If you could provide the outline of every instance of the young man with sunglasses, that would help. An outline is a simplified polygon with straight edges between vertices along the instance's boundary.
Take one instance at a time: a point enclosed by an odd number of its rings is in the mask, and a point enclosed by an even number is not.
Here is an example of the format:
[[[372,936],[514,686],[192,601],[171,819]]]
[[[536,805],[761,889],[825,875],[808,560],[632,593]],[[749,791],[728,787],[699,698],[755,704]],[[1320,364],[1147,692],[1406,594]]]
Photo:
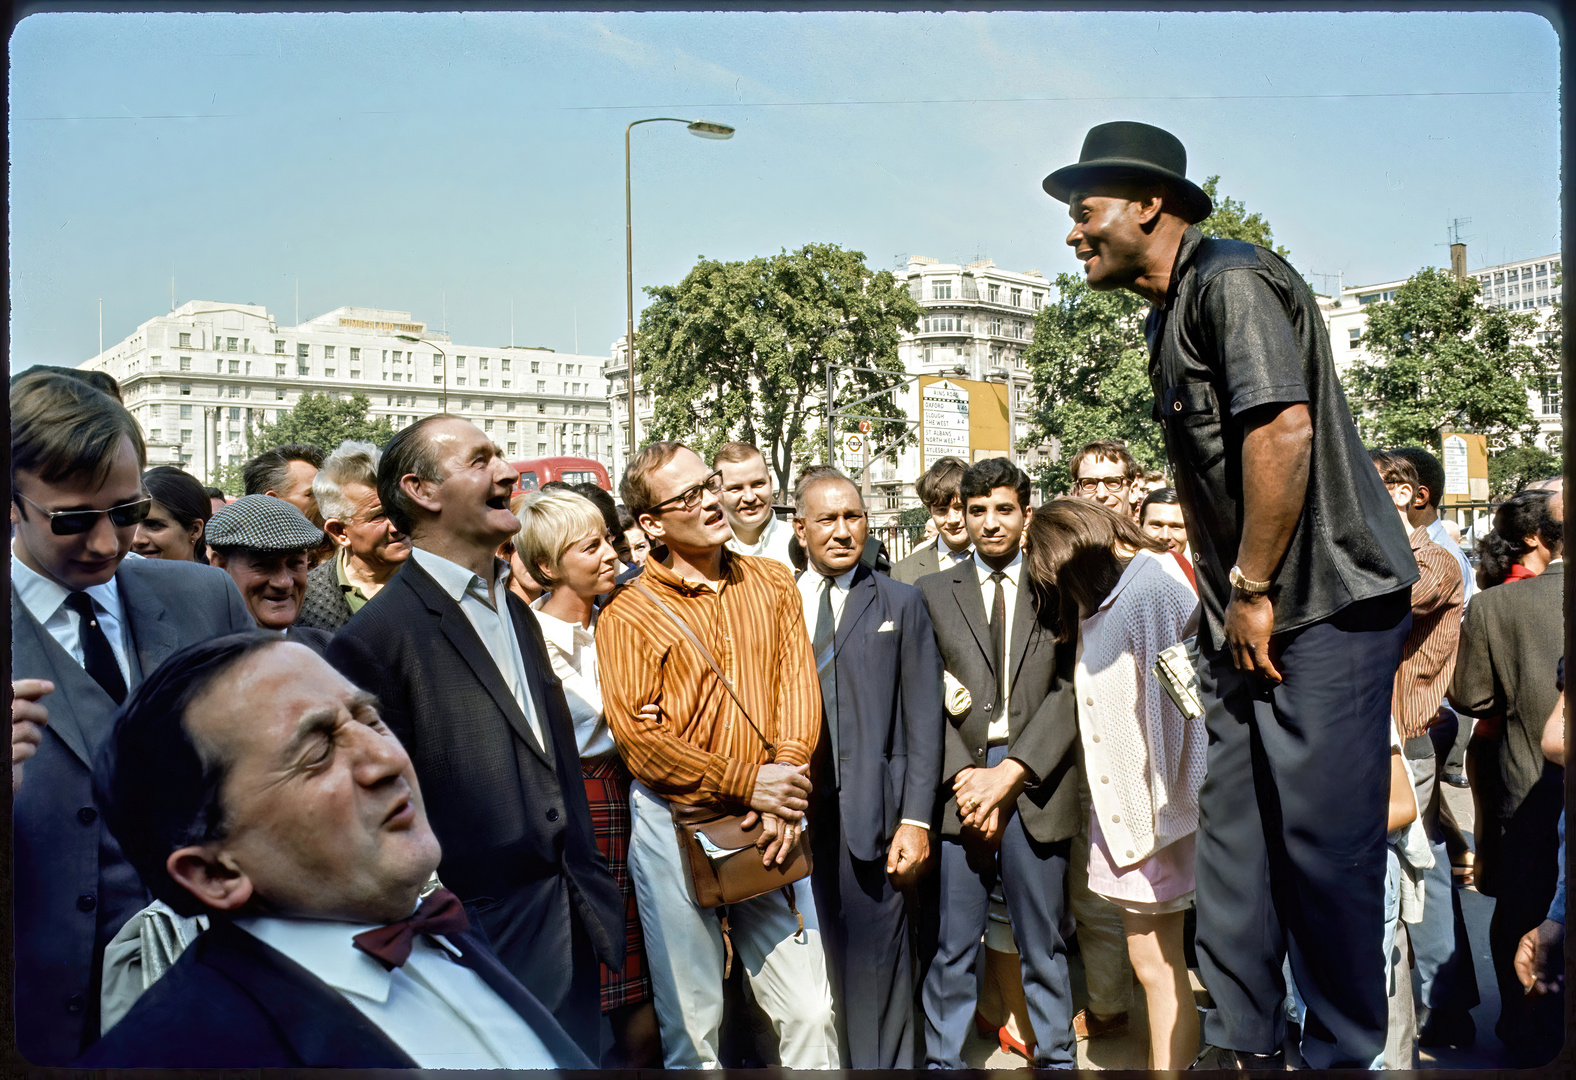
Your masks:
[[[799,592],[788,569],[774,559],[736,554],[724,547],[732,534],[719,497],[723,477],[682,443],[659,441],[636,453],[620,485],[623,501],[654,545],[639,579],[617,591],[598,618],[597,651],[605,716],[634,779],[630,799],[632,823],[628,862],[640,909],[666,1068],[718,1068],[725,972],[732,953],[743,963],[755,997],[778,1031],[780,1064],[785,1068],[840,1068],[840,1054],[814,897],[808,879],[722,909],[700,907],[694,899],[685,856],[676,840],[672,806],[706,806],[762,819],[759,853],[745,849],[733,858],[761,858],[766,866],[786,864],[802,837],[811,788],[807,773],[821,727],[822,701]],[[661,708],[656,720],[640,711],[653,703]]]
[[[252,627],[252,621],[230,576],[194,562],[127,558],[136,528],[151,506],[141,481],[146,453],[138,425],[119,402],[81,380],[48,373],[21,378],[11,387],[12,659],[13,720],[15,1015],[18,1049],[34,1065],[65,1065],[98,1035],[99,974],[103,949],[127,918],[149,902],[143,885],[102,823],[91,785],[91,765],[119,705],[165,658],[184,646]]]

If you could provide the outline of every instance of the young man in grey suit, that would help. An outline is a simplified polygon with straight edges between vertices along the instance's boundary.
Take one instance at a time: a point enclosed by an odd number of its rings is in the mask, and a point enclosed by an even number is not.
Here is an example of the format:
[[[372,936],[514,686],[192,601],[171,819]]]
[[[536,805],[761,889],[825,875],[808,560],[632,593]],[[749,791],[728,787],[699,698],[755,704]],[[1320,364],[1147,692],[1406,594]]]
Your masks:
[[[962,713],[948,716],[942,779],[948,790],[941,817],[939,946],[923,986],[927,1067],[964,1068],[961,1050],[976,1007],[976,967],[993,887],[1000,883],[1019,948],[1025,997],[1037,1044],[1030,1052],[1037,1067],[1072,1068],[1075,1061],[1068,961],[1061,931],[1070,840],[1079,830],[1076,710],[1072,680],[1074,648],[1056,643],[1053,605],[1041,602],[1024,576],[1020,542],[1029,514],[1029,478],[1005,457],[972,464],[959,483],[975,559],[919,580],[946,669],[966,688],[969,700]]]
[[[931,622],[919,591],[871,570],[859,560],[869,531],[864,505],[856,485],[833,467],[808,469],[796,486],[794,528],[809,564],[797,581],[817,663],[825,725],[812,771],[813,878],[837,1009],[846,1041],[845,1064],[851,1069],[908,1069],[914,1067],[913,1030],[914,976],[905,892],[912,890],[930,859],[932,816],[940,778],[942,747],[942,667]]]
[[[507,968],[548,1008],[593,1061],[599,1060],[599,961],[619,968],[625,952],[624,901],[596,846],[572,722],[559,678],[553,676],[538,623],[508,586],[508,567],[495,552],[520,526],[508,503],[516,476],[488,435],[460,417],[439,414],[399,431],[384,449],[378,472],[379,495],[393,525],[410,538],[414,550],[402,569],[334,636],[325,658],[360,687],[377,693],[385,722],[410,752],[444,856],[439,878],[465,903]]]
[[[968,560],[971,556],[971,543],[963,517],[963,507],[958,495],[958,486],[967,465],[961,458],[948,456],[938,459],[915,484],[916,493],[929,512],[937,530],[935,541],[921,545],[893,567],[891,577],[904,584],[914,584],[922,577]]]
[[[149,901],[142,883],[104,827],[91,787],[91,764],[120,703],[167,657],[183,646],[252,627],[252,619],[228,575],[193,562],[127,558],[136,528],[151,504],[140,480],[146,453],[138,425],[119,402],[84,382],[61,375],[41,374],[20,379],[11,388],[13,772],[14,806],[13,915],[17,1049],[34,1065],[65,1065],[97,1035],[100,967],[103,949],[125,920]]]

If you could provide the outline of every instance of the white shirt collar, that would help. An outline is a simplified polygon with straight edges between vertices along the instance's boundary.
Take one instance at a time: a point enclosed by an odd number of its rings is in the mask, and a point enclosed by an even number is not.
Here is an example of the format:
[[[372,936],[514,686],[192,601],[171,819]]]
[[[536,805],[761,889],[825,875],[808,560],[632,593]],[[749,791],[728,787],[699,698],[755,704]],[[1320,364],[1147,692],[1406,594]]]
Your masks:
[[[938,559],[951,559],[955,562],[965,560],[972,556],[972,543],[967,543],[959,552],[955,552],[939,534],[935,539],[934,544]]]
[[[764,555],[775,539],[778,530],[787,527],[785,523],[777,518],[775,511],[773,511],[754,544],[747,544],[734,533],[727,545],[738,554],[749,555]]]
[[[249,917],[235,920],[235,925],[282,953],[334,988],[382,1003],[388,1000],[393,972],[367,953],[355,948],[353,939],[356,934],[375,928],[373,924],[355,924],[325,920],[291,919],[272,917]],[[418,935],[417,948],[423,940],[435,942],[455,956],[460,952],[443,937]]]
[[[593,610],[590,628],[581,627],[579,623],[564,620],[543,610],[543,606],[551,594],[545,592],[529,605],[536,615],[545,640],[565,654],[573,654],[578,643],[582,645],[593,642],[597,616],[597,612]]]
[[[440,555],[419,547],[412,547],[412,556],[452,599],[459,603],[465,594],[474,588],[479,588],[484,598],[486,591],[487,583],[472,571]],[[499,594],[507,589],[510,570],[508,564],[495,558],[494,563],[497,572],[494,584]]]
[[[1020,549],[1015,555],[1013,561],[1002,569],[1005,582],[1014,588],[1018,587],[1020,573],[1022,565],[1022,554]],[[982,586],[988,584],[990,575],[995,572],[995,568],[986,563],[977,550],[972,554]]]
[[[43,625],[56,615],[71,591],[56,581],[28,567],[13,551],[11,562],[13,588],[28,611]],[[106,583],[83,590],[115,620],[122,621],[123,617],[116,578],[112,577]]]
[[[845,592],[851,587],[851,582],[859,567],[857,562],[846,571],[830,579],[837,588]],[[816,589],[820,588],[821,582],[827,578],[812,567],[807,567],[807,575],[811,577]]]

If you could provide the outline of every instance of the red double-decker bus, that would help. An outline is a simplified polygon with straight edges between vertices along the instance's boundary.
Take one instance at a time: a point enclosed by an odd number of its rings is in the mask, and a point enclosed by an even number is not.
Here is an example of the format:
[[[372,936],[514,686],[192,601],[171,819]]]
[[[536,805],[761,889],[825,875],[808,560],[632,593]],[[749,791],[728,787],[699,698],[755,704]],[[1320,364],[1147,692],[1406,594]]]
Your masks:
[[[554,456],[510,463],[519,475],[514,489],[516,493],[537,490],[545,483],[556,480],[571,484],[591,482],[608,491],[612,491],[611,482],[606,468],[600,463],[592,459],[574,456]]]

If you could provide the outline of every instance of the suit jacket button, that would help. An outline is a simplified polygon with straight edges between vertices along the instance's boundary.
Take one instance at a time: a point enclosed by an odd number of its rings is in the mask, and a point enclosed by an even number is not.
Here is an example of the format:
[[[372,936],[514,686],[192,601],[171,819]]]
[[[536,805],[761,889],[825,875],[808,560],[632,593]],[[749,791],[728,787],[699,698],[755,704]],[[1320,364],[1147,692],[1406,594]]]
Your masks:
[[[546,817],[549,822],[556,822],[559,818],[560,815],[558,809],[552,808],[546,812]]]
[[[79,895],[77,899],[77,906],[81,912],[91,912],[96,906],[96,898],[93,893]]]
[[[85,1000],[83,995],[79,994],[72,994],[65,1000],[65,1007],[67,1012],[73,1014],[78,1014],[82,1013],[85,1007]]]
[[[992,711],[993,706],[990,704],[986,704],[984,707],[984,711],[988,712]]]
[[[975,752],[975,757],[983,757],[985,752],[983,748],[977,748]]]
[[[98,814],[95,808],[90,806],[86,806],[79,809],[76,816],[81,824],[88,825],[96,821]]]

